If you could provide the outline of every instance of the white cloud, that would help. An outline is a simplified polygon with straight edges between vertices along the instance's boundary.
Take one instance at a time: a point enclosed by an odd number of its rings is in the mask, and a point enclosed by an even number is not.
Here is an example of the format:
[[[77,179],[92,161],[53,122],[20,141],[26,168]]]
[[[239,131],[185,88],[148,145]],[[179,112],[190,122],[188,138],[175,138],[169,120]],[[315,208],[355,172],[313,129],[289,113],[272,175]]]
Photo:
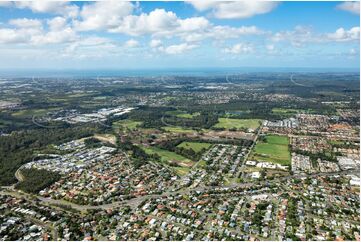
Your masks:
[[[353,49],[350,49],[349,53],[351,56],[355,56],[359,55],[360,51],[359,53],[359,50],[354,49],[356,48],[351,48]]]
[[[235,27],[213,25],[205,17],[194,17],[182,19],[180,18],[173,12],[162,9],[156,9],[147,14],[145,13],[138,15],[132,15],[126,16],[118,27],[109,29],[109,32],[121,33],[133,36],[137,36],[149,34],[157,38],[167,38],[178,37],[187,42],[198,42],[207,38],[221,39],[232,38],[236,38],[242,35],[249,35],[260,34],[264,33],[255,26],[242,26],[237,28]]]
[[[65,18],[61,17],[55,17],[55,18],[48,20],[47,23],[50,29],[52,30],[59,31],[64,28],[65,28],[65,27],[67,23]]]
[[[302,26],[297,26],[293,29],[295,30],[281,31],[276,33],[272,35],[271,40],[275,42],[281,42],[285,41],[290,42],[293,46],[298,47],[302,46],[304,43],[309,42],[317,42],[321,41],[321,39],[316,37],[312,32],[312,29],[308,27]]]
[[[127,41],[126,40],[125,47],[131,48],[134,48],[138,46],[139,46],[139,42],[133,39],[131,39]]]
[[[359,40],[360,32],[360,27],[354,27],[349,30],[345,30],[344,28],[340,28],[338,29],[333,33],[328,34],[327,36],[329,40],[333,40],[338,42],[351,41],[355,40]]]
[[[28,35],[32,34],[27,30],[18,30],[14,29],[4,28],[2,29],[0,29],[0,43],[2,44],[6,44],[23,43],[29,41],[28,36]]]
[[[11,1],[0,1],[0,7],[11,7],[13,4]]]
[[[235,38],[239,38],[240,36],[249,35],[260,35],[266,33],[255,26],[243,26],[236,28],[237,27],[223,26],[217,26],[209,25],[208,27],[203,29],[199,31],[190,32],[186,32],[178,35],[182,38],[182,39],[188,42],[194,42],[203,40],[208,38],[212,38],[217,40],[221,40]]]
[[[70,44],[60,53],[61,57],[65,58],[69,57],[77,59],[92,58],[99,58],[107,55],[111,55],[115,53],[118,47],[110,40],[106,38],[99,37],[93,36],[95,37],[89,37],[82,39],[80,39]]]
[[[14,3],[15,7],[20,8],[28,8],[32,10],[33,12],[38,13],[46,13],[59,14],[68,17],[74,18],[78,15],[79,9],[79,7],[75,5],[65,1],[17,1],[15,2]]]
[[[175,45],[171,45],[166,47],[160,46],[159,45],[158,50],[167,54],[173,55],[182,54],[187,51],[191,50],[198,47],[197,45],[190,44],[186,43],[182,43],[182,44]]]
[[[252,53],[254,50],[253,46],[249,44],[243,43],[239,43],[224,49],[224,53],[235,54],[245,54]]]
[[[354,27],[348,30],[341,28],[337,29],[334,33],[317,33],[313,32],[311,28],[306,27],[302,26],[297,26],[294,30],[277,32],[271,36],[271,40],[275,42],[290,42],[293,46],[297,47],[301,47],[306,43],[312,43],[335,42],[342,42],[355,41],[359,40],[360,32],[360,27]]]
[[[49,27],[49,31],[45,31],[42,24],[41,20],[22,18],[24,19],[13,19],[8,21],[10,25],[14,26],[14,28],[0,28],[0,43],[15,44],[30,44],[34,45],[49,44],[58,44],[71,42],[76,40],[78,37],[75,31],[71,27],[67,26],[64,18],[60,17],[56,17],[47,21]]]
[[[278,6],[278,2],[264,1],[239,1],[231,2],[233,1],[228,2],[208,1],[193,1],[188,3],[192,4],[197,10],[202,11],[211,10],[214,17],[222,19],[234,19],[247,18],[251,17],[255,15],[268,13]]]
[[[214,38],[219,39],[236,38],[243,35],[255,35],[264,34],[264,32],[259,29],[255,26],[242,26],[237,28],[233,27],[225,26],[215,26],[212,30],[212,34]]]
[[[275,46],[272,44],[268,44],[270,45],[266,45],[266,49],[270,52],[273,52],[275,50]]]
[[[37,35],[41,35],[43,32],[42,24],[39,20],[22,18],[24,19],[15,19],[9,20],[9,24],[15,27],[13,28],[0,28],[0,43],[5,44],[30,43],[32,37]]]
[[[58,44],[72,42],[76,40],[77,40],[78,36],[76,34],[74,30],[69,27],[67,27],[60,30],[51,31],[43,34],[41,35],[36,35],[31,38],[31,42],[34,44],[38,45],[45,44]]]
[[[143,13],[140,15],[127,15],[117,28],[110,29],[110,32],[115,32],[128,34],[134,36],[146,34],[153,34],[158,33],[156,34],[166,33],[175,29],[179,27],[178,19],[175,13],[169,11],[167,12],[163,9],[156,9],[147,14]]]
[[[199,11],[204,11],[208,10],[212,8],[214,8],[220,3],[218,3],[215,1],[208,1],[202,0],[204,1],[185,1],[190,4]]]
[[[82,21],[75,21],[75,25],[78,30],[86,31],[91,30],[101,30],[105,29],[106,30],[114,28],[120,25],[124,17],[129,16],[132,12],[134,8],[131,2],[120,1],[116,1],[112,0],[113,1],[103,1],[95,2],[85,5],[82,9],[80,13]]]
[[[360,2],[358,1],[354,1],[356,2],[344,2],[336,6],[338,7],[335,8],[342,10],[350,12],[354,14],[358,14],[359,16],[360,12]]]
[[[162,45],[162,41],[158,39],[152,39],[149,44],[150,47],[155,48],[160,47]]]
[[[37,28],[41,29],[42,28],[42,24],[40,20],[36,19],[20,18],[18,19],[13,19],[9,20],[9,24],[19,28]]]
[[[273,56],[285,53],[289,48],[280,48],[291,45],[296,47],[305,46],[318,47],[325,43],[329,46],[338,42],[354,41],[359,39],[360,31],[359,27],[347,29],[339,28],[333,32],[327,33],[314,32],[311,27],[298,26],[292,29],[276,32],[266,31],[255,26],[240,26],[218,25],[212,22],[205,17],[192,17],[182,18],[174,12],[163,9],[155,9],[143,14],[137,11],[136,3],[118,1],[110,2],[85,2],[80,9],[69,2],[65,3],[47,3],[41,4],[29,2],[10,3],[14,7],[31,9],[35,13],[53,13],[57,15],[47,19],[29,19],[25,18],[13,19],[0,25],[0,44],[10,44],[0,46],[22,49],[58,50],[59,55],[83,58],[90,57],[111,56],[115,55],[122,56],[144,52],[142,56],[149,54],[164,54],[175,55],[190,52],[203,44],[209,45],[204,49],[219,48],[224,56],[228,55],[237,59],[239,55],[258,52],[265,55]],[[206,11],[216,17],[221,18],[245,18],[252,15],[259,14],[272,10],[272,4],[278,5],[272,1],[268,8],[266,3],[224,2],[203,1],[191,3],[201,11]],[[105,32],[111,32],[114,40],[93,36],[89,39],[88,34],[101,35]],[[358,53],[357,45],[351,45],[343,52],[352,55]],[[115,41],[116,35],[120,34],[128,36],[125,42]],[[228,39],[234,39],[229,46],[224,46]],[[144,38],[136,38],[143,35],[148,35]],[[8,2],[0,6],[9,6]],[[149,38],[149,43],[142,41]],[[90,31],[85,34],[81,31]],[[64,11],[60,6],[66,7]],[[252,35],[251,39],[247,35]],[[213,49],[209,54],[213,54]]]

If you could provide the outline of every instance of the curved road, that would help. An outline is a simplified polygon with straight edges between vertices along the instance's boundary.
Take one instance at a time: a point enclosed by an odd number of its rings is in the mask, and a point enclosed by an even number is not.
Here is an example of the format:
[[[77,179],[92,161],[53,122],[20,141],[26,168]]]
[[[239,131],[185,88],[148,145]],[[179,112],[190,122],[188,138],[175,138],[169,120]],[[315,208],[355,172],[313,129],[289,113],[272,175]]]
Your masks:
[[[295,81],[293,79],[294,74],[293,73],[290,77],[290,81],[294,84],[298,86],[306,87],[310,87],[303,84],[298,83]]]

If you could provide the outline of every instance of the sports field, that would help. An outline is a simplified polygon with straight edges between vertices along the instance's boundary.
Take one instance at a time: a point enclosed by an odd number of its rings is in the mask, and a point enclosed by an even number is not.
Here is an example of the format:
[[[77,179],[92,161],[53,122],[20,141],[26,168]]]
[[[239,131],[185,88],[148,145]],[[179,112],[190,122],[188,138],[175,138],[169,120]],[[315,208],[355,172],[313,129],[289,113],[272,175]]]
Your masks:
[[[193,165],[194,163],[194,162],[184,157],[173,152],[162,149],[155,147],[142,147],[143,150],[148,154],[158,154],[161,158],[162,161],[169,162],[175,162],[180,166],[185,167],[189,167]]]
[[[242,119],[224,118],[219,118],[217,124],[212,127],[219,128],[223,128],[227,129],[236,128],[236,129],[245,128],[255,129],[259,127],[260,125],[261,120],[259,119]]]
[[[289,148],[288,150],[288,145],[289,141],[287,136],[286,136],[267,135],[269,136],[266,136],[266,142],[258,142],[256,145],[251,158],[252,159],[260,161],[266,161],[274,163],[276,163],[284,165],[290,165],[291,158]]]
[[[197,153],[202,151],[202,149],[207,149],[213,144],[208,143],[192,142],[182,142],[182,143],[177,146],[177,147],[181,147],[187,149],[191,149]]]

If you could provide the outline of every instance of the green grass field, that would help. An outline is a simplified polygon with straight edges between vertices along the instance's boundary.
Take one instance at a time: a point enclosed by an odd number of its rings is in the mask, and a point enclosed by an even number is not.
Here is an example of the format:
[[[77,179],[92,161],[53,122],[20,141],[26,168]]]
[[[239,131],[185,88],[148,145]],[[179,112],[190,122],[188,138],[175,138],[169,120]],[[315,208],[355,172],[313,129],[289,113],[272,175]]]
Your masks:
[[[206,167],[206,161],[205,160],[201,160],[199,161],[198,162],[198,166],[201,167]]]
[[[167,114],[175,116],[181,118],[187,118],[191,119],[192,118],[200,115],[200,113],[199,112],[191,113],[193,114],[187,113],[184,111],[176,110],[174,111],[168,111],[166,112]]]
[[[187,118],[191,119],[192,118],[200,115],[200,113],[196,112],[197,113],[188,114],[190,113],[184,113],[178,114],[175,116],[182,118]]]
[[[273,108],[272,111],[272,113],[279,114],[295,114],[303,110],[294,109],[282,108]]]
[[[120,127],[127,128],[132,130],[137,128],[137,126],[142,124],[142,122],[130,120],[126,119],[127,120],[121,120],[113,123],[113,128],[117,128],[116,129]]]
[[[179,165],[183,167],[191,166],[195,163],[194,162],[184,157],[173,152],[162,149],[155,147],[140,147],[148,154],[157,154],[160,156],[162,161],[164,161],[168,162],[173,161],[177,163]]]
[[[348,142],[341,140],[331,140],[328,142],[332,145],[344,145]]]
[[[288,145],[289,141],[288,137],[286,136],[269,135],[267,136],[266,137],[267,143],[271,144],[284,145]]]
[[[273,108],[272,111],[273,114],[283,115],[288,116],[292,116],[298,113],[314,113],[314,110],[310,109],[299,109],[283,108]]]
[[[192,142],[182,142],[182,143],[177,146],[177,147],[181,147],[187,149],[191,149],[198,153],[202,151],[202,149],[209,149],[209,147],[213,144],[208,143]]]
[[[236,128],[236,129],[245,128],[255,129],[259,127],[260,125],[261,120],[259,119],[242,119],[224,118],[219,118],[217,124],[212,127],[219,128],[223,128],[227,129]]]
[[[186,113],[180,110],[174,110],[172,111],[166,111],[166,114],[170,115],[174,115],[175,116],[179,114]]]
[[[288,146],[289,141],[287,136],[286,136],[267,135],[269,136],[266,136],[266,142],[259,142],[257,143],[253,152],[252,159],[260,161],[266,161],[274,163],[276,163],[284,165],[290,165],[291,156],[289,151]]]
[[[175,167],[173,168],[174,170],[179,176],[183,176],[188,174],[190,170],[190,168],[186,167]]]
[[[165,127],[161,127],[165,130],[169,132],[176,133],[192,133],[197,131],[194,131],[194,130],[181,127],[177,126],[163,126]]]
[[[50,108],[48,109],[32,109],[22,110],[12,113],[12,116],[17,117],[30,117],[34,115],[38,116],[42,116],[48,113],[49,112],[59,110],[62,108]]]

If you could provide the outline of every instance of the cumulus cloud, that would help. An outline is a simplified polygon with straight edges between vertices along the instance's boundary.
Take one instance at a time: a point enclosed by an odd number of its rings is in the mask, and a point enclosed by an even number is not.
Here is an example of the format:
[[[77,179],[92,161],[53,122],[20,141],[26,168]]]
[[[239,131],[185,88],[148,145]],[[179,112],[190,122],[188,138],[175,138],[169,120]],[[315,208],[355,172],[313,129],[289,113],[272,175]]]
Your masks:
[[[156,48],[161,46],[162,45],[162,41],[158,39],[152,39],[149,44],[150,47],[152,48]]]
[[[271,39],[276,42],[281,42],[285,41],[289,42],[294,46],[299,47],[303,45],[304,43],[309,42],[317,42],[321,40],[315,36],[314,35],[311,28],[303,26],[296,26],[293,30],[281,31],[276,33],[272,35]]]
[[[69,57],[78,59],[89,58],[98,58],[107,55],[112,55],[117,52],[115,51],[119,47],[110,40],[106,38],[98,37],[94,36],[80,39],[68,44],[64,50],[60,53],[61,57],[65,57],[65,58]]]
[[[113,33],[119,33],[132,36],[151,35],[158,38],[163,37],[167,38],[178,37],[187,42],[195,42],[200,41],[206,38],[233,38],[247,34],[258,34],[262,32],[254,26],[242,26],[237,28],[226,26],[218,26],[211,23],[204,17],[198,17],[180,18],[173,12],[158,8],[148,13],[142,13],[138,15],[133,14],[136,7],[129,2],[117,1],[111,2],[105,1],[86,4],[80,12],[80,19],[74,21],[74,26],[77,31],[81,31],[104,30]]]
[[[170,55],[176,55],[185,53],[185,52],[193,49],[198,47],[199,46],[195,44],[185,43],[178,44],[174,44],[167,46],[165,46],[161,40],[157,39],[152,39],[149,43],[149,45],[152,49],[155,52],[159,52],[164,53]]]
[[[199,46],[191,44],[186,43],[182,43],[182,44],[175,45],[171,45],[166,47],[159,47],[159,50],[167,54],[174,55],[178,54],[182,54],[187,51],[193,49]]]
[[[275,50],[275,46],[272,44],[268,44],[270,45],[266,45],[266,49],[269,51],[271,51],[271,52]]]
[[[212,24],[205,17],[194,17],[182,19],[177,16],[173,11],[166,11],[163,9],[156,9],[148,13],[143,13],[139,15],[131,15],[124,17],[119,26],[107,30],[110,32],[117,33],[121,33],[133,36],[139,36],[148,34],[158,38],[162,37],[167,38],[178,37],[187,42],[197,42],[209,38],[219,39],[232,38],[236,38],[242,35],[260,34],[264,32],[253,26],[244,26],[238,27],[220,26]]]
[[[30,42],[32,37],[37,35],[41,35],[43,31],[42,24],[39,20],[23,18],[21,19],[11,19],[8,23],[14,27],[12,28],[0,28],[0,43],[5,44],[27,43]]]
[[[14,26],[18,28],[42,28],[42,24],[40,20],[36,19],[20,18],[18,19],[13,19],[9,20],[9,24]]]
[[[50,29],[52,30],[59,31],[64,28],[65,28],[65,27],[67,23],[66,19],[62,17],[55,17],[55,18],[48,20],[47,23]]]
[[[354,27],[346,31],[344,28],[340,28],[338,29],[333,33],[327,34],[328,39],[340,42],[348,41],[359,40],[360,32],[360,27]]]
[[[24,19],[15,19],[9,20],[9,25],[14,26],[14,28],[0,28],[0,43],[5,44],[31,44],[35,45],[48,44],[53,44],[66,43],[70,42],[75,41],[78,37],[75,31],[70,27],[66,25],[66,21],[61,17],[56,17],[47,21],[50,30],[46,31],[44,30],[42,22],[40,20],[23,18]]]
[[[356,1],[357,2],[344,2],[336,6],[338,7],[335,8],[342,10],[350,12],[354,14],[358,14],[359,16],[360,12],[360,2]]]
[[[70,27],[66,27],[66,28],[59,30],[50,31],[41,35],[36,35],[31,38],[31,42],[34,44],[38,45],[45,44],[53,44],[66,43],[75,41],[78,37],[74,30]]]
[[[91,30],[106,30],[114,28],[120,25],[124,17],[125,17],[131,14],[134,8],[133,4],[131,2],[119,1],[100,1],[91,3],[84,5],[80,13],[81,20],[75,22],[75,25],[78,30],[86,31]]]
[[[243,26],[239,27],[219,26],[215,26],[212,30],[212,37],[217,38],[223,38],[221,39],[230,38],[236,38],[243,35],[258,35],[266,33],[255,26]]]
[[[26,18],[12,19],[0,26],[0,44],[21,44],[40,49],[41,45],[52,45],[50,49],[56,48],[64,50],[64,56],[97,57],[105,53],[109,55],[124,55],[128,53],[133,54],[148,48],[155,53],[174,55],[190,52],[203,44],[208,44],[205,40],[212,40],[213,46],[219,46],[223,54],[231,54],[233,56],[258,52],[271,55],[283,54],[281,46],[290,45],[300,47],[309,44],[321,44],[327,42],[343,42],[359,40],[360,31],[359,27],[347,29],[340,27],[333,32],[325,33],[314,32],[310,27],[300,26],[282,31],[276,32],[267,31],[256,26],[234,26],[217,24],[202,16],[194,17],[180,17],[174,12],[159,8],[142,13],[136,3],[112,0],[114,1],[88,2],[79,7],[69,2],[13,2],[1,3],[0,6],[28,9],[36,13],[50,13],[56,15],[51,18],[46,14],[49,19],[40,18],[38,19]],[[277,6],[277,2],[232,2],[198,1],[191,4],[200,11],[207,11],[206,16],[213,16],[217,18],[245,18],[271,11]],[[105,32],[109,32],[113,35],[125,35],[129,39],[125,42],[113,40],[97,37]],[[355,9],[358,3],[348,2],[339,5],[337,8],[345,10]],[[233,45],[223,47],[228,39],[232,39]],[[150,38],[149,43],[143,43],[142,40]],[[353,48],[349,53],[353,55],[357,50]],[[90,33],[96,35],[89,38]],[[138,36],[147,36],[139,39]]]
[[[211,10],[214,17],[221,19],[238,19],[247,18],[251,17],[255,15],[264,14],[269,12],[276,8],[278,4],[277,2],[263,1],[237,1],[233,2],[231,1],[227,2],[207,1],[192,1],[188,3],[193,5],[197,10],[202,11]]]
[[[351,48],[349,52],[349,53],[351,56],[355,56],[359,55],[360,51],[359,53],[359,50],[354,49],[356,48]]]
[[[132,48],[138,47],[139,46],[139,42],[137,40],[131,39],[125,42],[125,47]]]
[[[3,44],[7,44],[24,43],[29,41],[28,37],[35,33],[31,30],[21,29],[21,30],[6,28],[0,28],[0,43]]]
[[[166,11],[163,9],[156,9],[147,14],[143,13],[140,15],[130,15],[125,17],[118,27],[111,29],[110,28],[110,32],[114,32],[125,33],[134,36],[146,34],[157,34],[168,33],[173,30],[180,27],[180,24],[176,15],[176,14],[170,11]]]
[[[254,50],[253,46],[249,44],[243,43],[239,43],[224,49],[224,53],[233,54],[248,54],[253,52]]]
[[[312,43],[335,42],[342,42],[355,41],[359,40],[360,32],[360,27],[354,27],[348,30],[341,28],[337,29],[334,33],[317,33],[313,32],[311,28],[302,26],[297,26],[294,30],[286,31],[281,31],[276,33],[271,36],[271,40],[275,42],[290,42],[294,46],[298,47],[302,46],[306,43]]]
[[[78,14],[79,10],[78,6],[65,1],[16,1],[15,3],[14,1],[14,6],[21,9],[26,8],[31,9],[33,12],[38,13],[46,13],[59,14],[64,16],[69,17],[75,18]]]
[[[13,4],[11,1],[0,1],[0,7],[11,7]]]

